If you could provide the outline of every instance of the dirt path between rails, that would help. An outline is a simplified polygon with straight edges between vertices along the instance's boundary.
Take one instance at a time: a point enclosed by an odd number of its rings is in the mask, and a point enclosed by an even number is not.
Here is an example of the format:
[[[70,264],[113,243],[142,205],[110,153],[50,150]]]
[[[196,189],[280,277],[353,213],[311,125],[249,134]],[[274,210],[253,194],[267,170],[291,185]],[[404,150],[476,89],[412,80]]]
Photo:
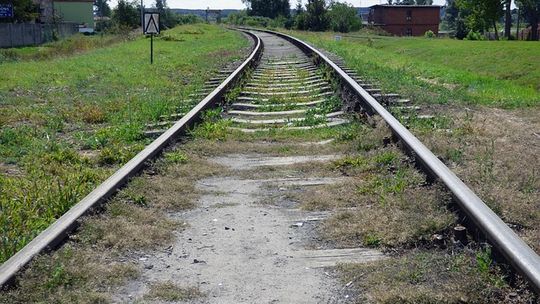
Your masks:
[[[340,182],[344,177],[309,176],[286,168],[303,163],[314,166],[336,159],[339,155],[299,156],[274,157],[261,154],[230,154],[208,159],[230,169],[223,174],[198,181],[196,186],[205,193],[199,200],[197,209],[173,216],[189,223],[189,227],[179,234],[174,244],[162,252],[147,255],[142,262],[145,266],[141,279],[130,283],[116,298],[121,302],[136,301],[148,293],[147,287],[151,282],[168,281],[185,286],[196,286],[205,296],[189,303],[347,303],[350,296],[336,280],[330,267],[340,262],[364,262],[381,258],[382,254],[375,250],[358,248],[350,249],[328,249],[317,242],[313,227],[329,214],[318,212],[306,212],[295,208],[295,202],[276,204],[264,203],[266,198],[277,195],[284,198],[289,191],[299,191],[307,187]],[[261,173],[264,178],[256,179],[240,177],[248,170]],[[272,172],[273,177],[266,179],[267,172]]]

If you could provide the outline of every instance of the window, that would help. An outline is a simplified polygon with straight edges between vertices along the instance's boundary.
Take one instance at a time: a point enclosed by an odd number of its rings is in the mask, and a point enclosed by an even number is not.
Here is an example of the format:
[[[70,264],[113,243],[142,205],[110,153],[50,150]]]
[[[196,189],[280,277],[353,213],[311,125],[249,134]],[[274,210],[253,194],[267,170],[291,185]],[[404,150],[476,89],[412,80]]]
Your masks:
[[[410,9],[406,11],[406,19],[407,21],[411,21],[412,19],[412,9],[411,11]]]

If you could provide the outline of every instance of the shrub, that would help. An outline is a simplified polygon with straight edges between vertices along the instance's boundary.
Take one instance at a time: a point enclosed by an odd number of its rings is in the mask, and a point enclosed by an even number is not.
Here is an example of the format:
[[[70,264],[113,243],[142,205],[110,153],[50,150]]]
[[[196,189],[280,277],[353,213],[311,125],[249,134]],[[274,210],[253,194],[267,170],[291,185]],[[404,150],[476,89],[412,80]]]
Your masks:
[[[307,28],[307,14],[304,12],[300,12],[302,13],[297,14],[294,21],[294,27],[299,30],[306,30]]]
[[[271,27],[275,28],[282,27],[280,28],[286,27],[293,22],[285,17],[280,16],[274,19],[271,19],[267,17],[253,16],[249,16],[244,12],[240,12],[238,13],[234,13],[229,15],[225,21],[226,23],[236,25],[243,25],[253,27]]]
[[[192,14],[187,14],[189,15],[182,15],[178,17],[178,23],[181,24],[193,24],[203,22],[204,20],[200,17],[196,15]]]
[[[484,38],[482,34],[478,32],[471,30],[467,35],[465,38],[467,40],[484,40]]]
[[[424,37],[427,38],[435,38],[435,35],[433,31],[429,30],[425,32]]]

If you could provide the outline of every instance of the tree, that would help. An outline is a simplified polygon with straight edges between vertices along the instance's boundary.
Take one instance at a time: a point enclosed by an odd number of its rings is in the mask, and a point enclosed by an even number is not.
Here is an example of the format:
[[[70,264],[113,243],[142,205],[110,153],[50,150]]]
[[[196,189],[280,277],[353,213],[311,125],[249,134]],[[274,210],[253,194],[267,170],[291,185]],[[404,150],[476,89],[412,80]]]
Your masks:
[[[458,0],[458,6],[462,9],[466,9],[470,10],[470,15],[468,15],[467,20],[468,25],[471,29],[483,31],[493,26],[495,33],[495,37],[498,41],[499,38],[497,26],[497,23],[503,15],[503,6],[501,0]]]
[[[333,2],[330,6],[328,12],[328,16],[330,27],[333,31],[346,33],[347,32],[359,30],[361,25],[361,21],[358,15],[357,9],[350,5],[346,3]]]
[[[135,28],[140,25],[140,13],[137,7],[134,3],[123,0],[119,0],[117,7],[113,11],[112,20],[117,24],[124,27],[128,27]]]
[[[446,2],[445,21],[449,29],[455,31],[455,37],[459,39],[464,39],[470,30],[466,23],[466,20],[469,13],[468,9],[459,8],[456,0],[447,0]]]
[[[157,10],[160,14],[160,28],[166,29],[168,28],[172,28],[177,25],[179,21],[178,20],[171,10],[169,9],[167,5],[166,0],[156,0],[156,8]]]
[[[101,17],[110,17],[111,15],[111,9],[108,3],[107,4],[108,0],[95,0],[94,3],[94,11],[96,16]]]
[[[314,31],[325,31],[328,27],[328,22],[327,9],[326,5],[325,0],[308,0],[306,7],[306,19],[307,29]]]
[[[298,0],[297,5],[295,9],[294,25],[296,29],[301,30],[306,30],[307,28],[307,14],[304,9],[301,0]]]
[[[297,2],[297,4],[295,8],[295,14],[297,15],[304,12],[304,8],[303,7],[302,2],[303,1],[299,0]]]
[[[7,1],[7,3],[11,3],[13,6],[14,14],[14,18],[0,18],[0,23],[23,22],[33,21],[39,18],[39,7],[31,0],[14,0],[10,1]],[[6,1],[0,1],[0,3],[4,3]]]
[[[522,12],[523,16],[531,27],[531,34],[530,39],[534,41],[539,40],[538,33],[538,24],[540,21],[540,0],[516,0],[516,3]]]
[[[433,5],[433,0],[416,0],[416,5]]]
[[[246,5],[248,9],[248,14],[252,16],[259,16],[271,18],[275,18],[279,16],[288,17],[290,14],[290,5],[288,0],[242,0]]]
[[[506,38],[510,40],[511,34],[512,17],[511,10],[511,0],[505,0],[505,31],[504,33]]]

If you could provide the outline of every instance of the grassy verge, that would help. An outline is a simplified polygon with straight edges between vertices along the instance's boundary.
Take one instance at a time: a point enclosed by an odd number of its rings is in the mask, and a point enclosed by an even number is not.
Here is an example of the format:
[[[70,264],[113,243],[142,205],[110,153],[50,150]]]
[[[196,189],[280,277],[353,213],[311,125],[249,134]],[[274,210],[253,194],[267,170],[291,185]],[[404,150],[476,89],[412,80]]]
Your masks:
[[[38,46],[4,49],[0,49],[0,64],[14,61],[37,60],[44,60],[62,56],[74,55],[86,51],[109,46],[117,43],[135,39],[137,35],[133,34],[125,34],[119,35],[108,34],[101,36],[86,36],[79,34],[57,41],[48,43]]]
[[[243,56],[243,49],[249,43],[238,34],[210,25],[186,25],[168,31],[165,38],[155,41],[155,63],[151,66],[148,61],[149,42],[143,38],[109,47],[94,50],[80,55],[36,62],[15,62],[0,64],[0,98],[2,105],[0,109],[0,176],[0,261],[4,261],[78,201],[112,172],[142,149],[150,140],[143,136],[144,124],[158,120],[159,116],[174,113],[177,107],[222,65]]]
[[[145,264],[140,257],[146,253],[168,245],[175,236],[175,231],[180,231],[190,223],[171,219],[169,213],[192,208],[199,194],[194,185],[195,180],[220,172],[221,168],[203,160],[195,154],[173,148],[164,153],[163,157],[152,164],[142,175],[135,178],[105,205],[103,212],[81,219],[81,226],[76,233],[70,236],[70,240],[58,250],[49,254],[45,254],[32,261],[29,266],[18,278],[18,287],[0,292],[0,303],[114,303],[119,301],[115,297],[119,287],[128,281],[138,279]],[[195,287],[180,287],[167,282],[155,281],[144,298],[169,301],[185,300],[204,296]]]
[[[297,31],[289,33],[343,57],[350,66],[357,69],[365,78],[378,81],[385,90],[400,93],[411,98],[416,102],[447,104],[479,104],[509,108],[537,106],[540,102],[539,63],[533,59],[540,50],[539,44],[523,42],[507,42],[463,41],[440,39],[382,37],[369,36],[361,38],[353,38],[347,37],[340,41],[335,41],[333,33],[310,33]]]

